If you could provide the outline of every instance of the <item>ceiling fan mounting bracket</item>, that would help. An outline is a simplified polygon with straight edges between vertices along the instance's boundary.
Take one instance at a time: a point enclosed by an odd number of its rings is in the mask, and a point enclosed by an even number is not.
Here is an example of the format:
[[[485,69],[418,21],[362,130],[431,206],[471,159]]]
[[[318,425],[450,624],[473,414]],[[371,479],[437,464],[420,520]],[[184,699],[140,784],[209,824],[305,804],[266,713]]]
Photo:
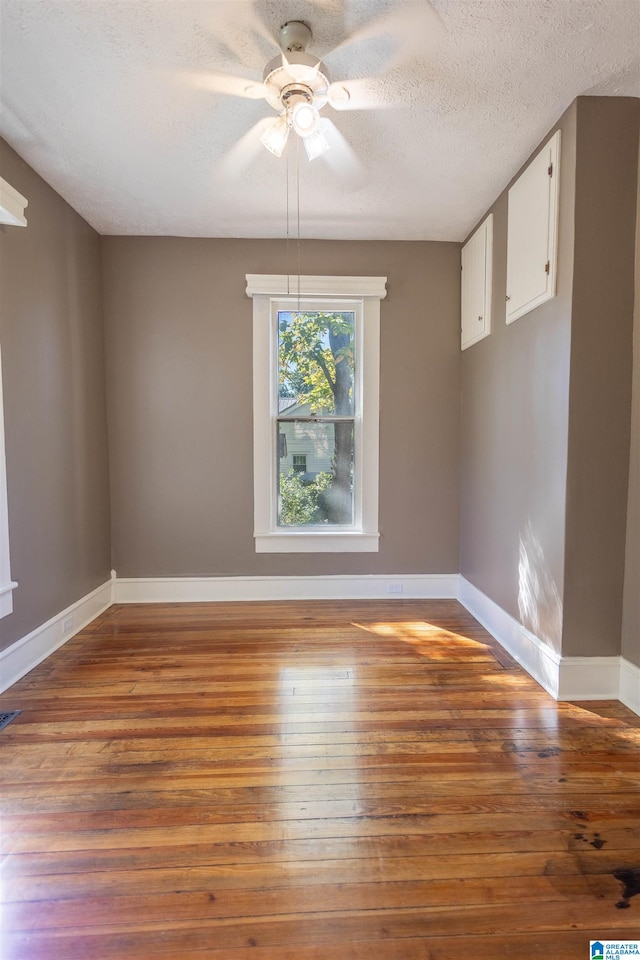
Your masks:
[[[311,41],[312,37],[312,31],[306,23],[299,21],[289,21],[281,26],[279,40],[280,47],[283,52],[304,53]]]

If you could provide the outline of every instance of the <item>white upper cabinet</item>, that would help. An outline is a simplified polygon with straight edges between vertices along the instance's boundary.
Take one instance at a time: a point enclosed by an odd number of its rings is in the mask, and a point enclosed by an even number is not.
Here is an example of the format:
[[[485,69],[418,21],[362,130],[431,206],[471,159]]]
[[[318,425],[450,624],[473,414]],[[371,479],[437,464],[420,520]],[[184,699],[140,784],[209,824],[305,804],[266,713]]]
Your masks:
[[[493,237],[493,216],[491,213],[474,233],[462,249],[461,296],[461,349],[463,350],[489,335],[491,328],[492,255]]]
[[[506,322],[511,323],[555,295],[556,289],[560,131],[557,132],[532,161],[508,193],[508,226]]]

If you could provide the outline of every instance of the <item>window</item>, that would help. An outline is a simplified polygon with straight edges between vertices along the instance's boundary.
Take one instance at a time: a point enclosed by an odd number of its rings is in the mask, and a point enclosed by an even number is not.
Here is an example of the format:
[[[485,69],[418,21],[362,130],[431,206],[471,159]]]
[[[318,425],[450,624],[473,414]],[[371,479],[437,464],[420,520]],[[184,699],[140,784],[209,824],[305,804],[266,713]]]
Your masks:
[[[378,441],[380,300],[385,296],[386,278],[247,276],[247,292],[254,302],[254,532],[256,552],[378,551]]]

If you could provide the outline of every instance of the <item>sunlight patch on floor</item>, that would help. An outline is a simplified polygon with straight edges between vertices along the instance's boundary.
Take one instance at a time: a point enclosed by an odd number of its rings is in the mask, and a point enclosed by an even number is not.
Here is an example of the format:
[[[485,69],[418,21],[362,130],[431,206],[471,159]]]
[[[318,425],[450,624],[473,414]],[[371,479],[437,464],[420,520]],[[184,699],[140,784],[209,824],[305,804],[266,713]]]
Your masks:
[[[380,638],[399,642],[408,645],[417,653],[433,661],[454,661],[450,644],[454,641],[458,650],[469,652],[484,652],[493,659],[493,654],[487,644],[423,621],[402,621],[400,622],[376,622],[370,623],[352,622],[352,626],[359,628]]]

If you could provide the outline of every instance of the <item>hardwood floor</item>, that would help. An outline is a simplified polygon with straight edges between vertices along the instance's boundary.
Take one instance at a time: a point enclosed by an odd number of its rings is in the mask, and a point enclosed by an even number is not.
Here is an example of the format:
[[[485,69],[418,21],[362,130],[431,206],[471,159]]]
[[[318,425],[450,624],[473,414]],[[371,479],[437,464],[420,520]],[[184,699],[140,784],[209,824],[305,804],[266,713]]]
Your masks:
[[[640,719],[617,703],[557,704],[522,671],[456,601],[115,605],[0,698],[0,711],[23,711],[0,734],[3,791],[2,960],[435,960],[589,960],[589,939],[634,939],[640,932],[640,856]]]

